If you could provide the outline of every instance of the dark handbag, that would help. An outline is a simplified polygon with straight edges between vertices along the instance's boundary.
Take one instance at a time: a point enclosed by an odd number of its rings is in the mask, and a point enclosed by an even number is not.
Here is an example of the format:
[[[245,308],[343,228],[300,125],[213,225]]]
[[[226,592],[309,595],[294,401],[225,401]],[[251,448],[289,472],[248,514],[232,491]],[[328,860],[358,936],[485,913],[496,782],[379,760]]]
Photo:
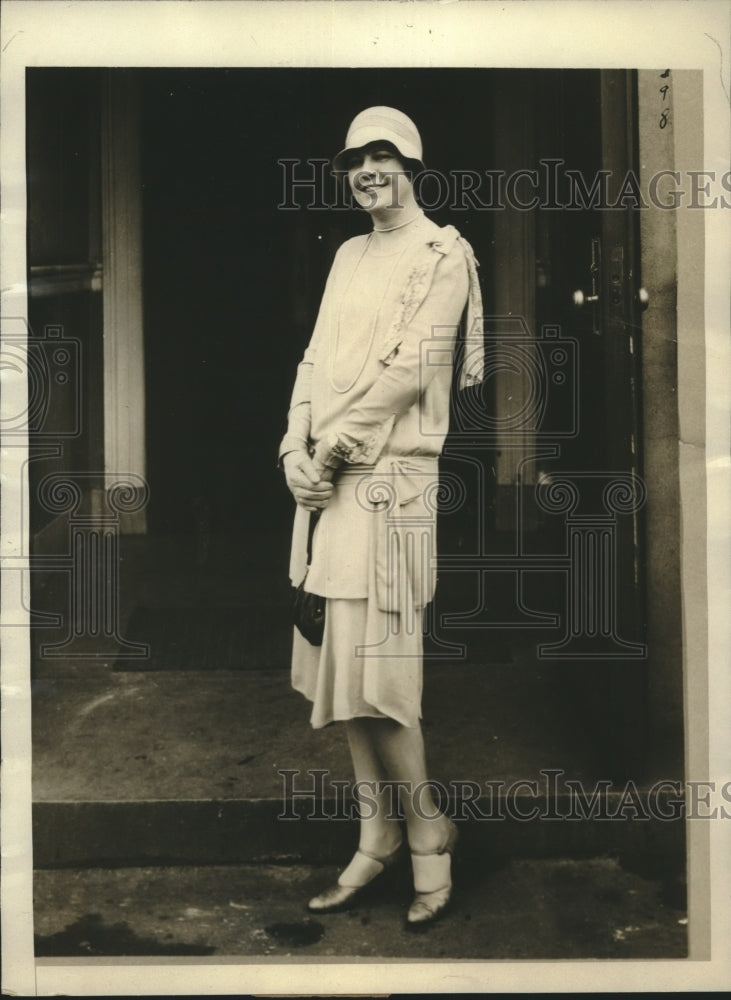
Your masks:
[[[321,646],[323,641],[325,618],[326,599],[319,595],[311,593],[305,590],[307,576],[306,572],[304,579],[294,590],[292,607],[293,623],[305,639],[314,646]],[[308,571],[311,558],[312,537],[319,514],[310,516],[307,547],[307,555]]]

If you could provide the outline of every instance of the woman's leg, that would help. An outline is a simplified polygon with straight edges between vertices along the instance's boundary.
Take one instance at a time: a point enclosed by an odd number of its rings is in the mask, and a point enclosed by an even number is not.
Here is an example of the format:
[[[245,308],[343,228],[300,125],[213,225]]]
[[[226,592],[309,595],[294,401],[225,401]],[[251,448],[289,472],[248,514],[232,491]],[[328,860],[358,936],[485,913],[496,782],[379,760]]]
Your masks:
[[[369,880],[381,871],[382,866],[375,858],[386,857],[397,848],[401,840],[396,810],[387,789],[381,787],[386,778],[386,772],[376,752],[367,725],[368,719],[356,718],[346,722],[348,739],[356,783],[366,783],[362,800],[359,846],[366,854],[356,853],[349,865],[342,873],[339,880],[343,885],[356,885]]]
[[[347,732],[356,783],[366,783],[365,792],[369,801],[363,802],[360,830],[360,846],[369,852],[380,856],[389,853],[399,842],[401,838],[397,817],[398,813],[388,789],[383,787],[387,774],[373,744],[368,725],[369,719],[356,717],[346,723]]]
[[[407,925],[414,926],[430,922],[442,913],[450,900],[452,883],[451,868],[451,852],[455,833],[454,826],[447,817],[439,813],[428,783],[424,744],[420,725],[413,727],[406,727],[390,719],[368,719],[367,724],[376,754],[383,764],[390,779],[401,783],[401,802],[405,811],[416,895],[407,915]]]
[[[428,783],[424,742],[420,725],[408,728],[391,719],[367,718],[358,720],[367,731],[376,759],[380,761],[389,780],[401,782],[401,800],[407,824],[409,843],[414,851],[430,851],[439,849],[443,844],[449,825],[448,819],[440,814]]]

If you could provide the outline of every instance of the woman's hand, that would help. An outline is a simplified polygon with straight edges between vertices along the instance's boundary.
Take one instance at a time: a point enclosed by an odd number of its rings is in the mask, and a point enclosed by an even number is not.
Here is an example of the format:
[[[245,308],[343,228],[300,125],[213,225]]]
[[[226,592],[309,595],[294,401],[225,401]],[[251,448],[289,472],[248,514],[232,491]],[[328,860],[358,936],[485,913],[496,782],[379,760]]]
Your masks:
[[[324,509],[332,496],[333,484],[329,481],[333,470],[314,463],[306,452],[290,452],[284,456],[282,461],[286,482],[297,503],[309,511],[314,511]]]

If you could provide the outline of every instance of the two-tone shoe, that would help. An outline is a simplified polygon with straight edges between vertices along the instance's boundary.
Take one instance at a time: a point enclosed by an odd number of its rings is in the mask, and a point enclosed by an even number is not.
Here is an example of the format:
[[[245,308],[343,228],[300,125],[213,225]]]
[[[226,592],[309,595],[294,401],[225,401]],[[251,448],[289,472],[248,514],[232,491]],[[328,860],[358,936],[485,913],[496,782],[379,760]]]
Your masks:
[[[365,895],[367,891],[371,890],[379,878],[401,860],[405,855],[405,846],[402,841],[394,850],[384,857],[380,857],[360,847],[356,852],[379,863],[381,867],[365,882],[358,884],[343,884],[339,881],[334,885],[311,899],[308,903],[308,910],[317,913],[326,913],[342,911],[351,907]]]
[[[409,930],[417,930],[435,921],[445,913],[450,903],[452,891],[451,864],[456,849],[459,832],[455,824],[450,821],[448,833],[442,846],[432,851],[411,851],[415,885],[421,883],[444,879],[443,884],[427,891],[416,890],[414,899],[407,913],[406,925]],[[444,862],[444,855],[448,855],[447,865]]]

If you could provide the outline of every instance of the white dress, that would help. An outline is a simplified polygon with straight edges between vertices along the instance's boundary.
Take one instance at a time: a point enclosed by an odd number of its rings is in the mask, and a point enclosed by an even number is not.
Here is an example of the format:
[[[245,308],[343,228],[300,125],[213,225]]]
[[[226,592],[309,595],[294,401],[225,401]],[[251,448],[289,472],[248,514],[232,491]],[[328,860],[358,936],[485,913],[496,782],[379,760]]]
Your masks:
[[[440,230],[422,215],[403,232],[380,233],[374,238],[358,238],[344,245],[333,266],[314,336],[295,385],[288,433],[280,454],[299,436],[312,448],[334,430],[354,444],[353,459],[336,474],[333,496],[315,528],[306,590],[327,597],[324,642],[315,648],[294,629],[292,685],[313,703],[311,722],[315,728],[359,716],[389,717],[407,726],[416,726],[421,715],[423,607],[432,598],[436,577],[436,490],[438,483],[438,458],[447,432],[452,353],[457,328],[467,297],[468,279],[464,253],[457,247],[438,264],[433,295],[428,293],[405,334],[394,363],[389,366],[382,361],[384,336],[413,270],[414,255]],[[299,583],[304,572],[303,550],[309,514],[297,507],[291,571],[293,583]]]

